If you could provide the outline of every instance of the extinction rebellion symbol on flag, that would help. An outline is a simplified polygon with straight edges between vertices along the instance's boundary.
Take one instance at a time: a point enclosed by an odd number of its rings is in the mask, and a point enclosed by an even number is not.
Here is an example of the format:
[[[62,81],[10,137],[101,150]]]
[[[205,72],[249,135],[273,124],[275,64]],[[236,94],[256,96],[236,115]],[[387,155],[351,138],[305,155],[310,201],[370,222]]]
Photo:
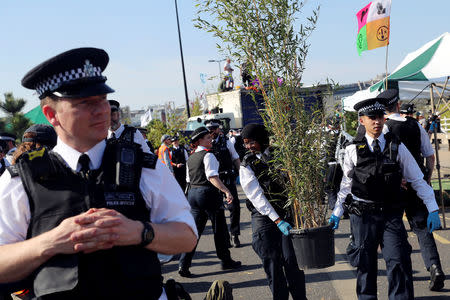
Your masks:
[[[385,26],[382,26],[378,28],[377,33],[377,39],[380,41],[385,41],[389,36],[389,28]]]

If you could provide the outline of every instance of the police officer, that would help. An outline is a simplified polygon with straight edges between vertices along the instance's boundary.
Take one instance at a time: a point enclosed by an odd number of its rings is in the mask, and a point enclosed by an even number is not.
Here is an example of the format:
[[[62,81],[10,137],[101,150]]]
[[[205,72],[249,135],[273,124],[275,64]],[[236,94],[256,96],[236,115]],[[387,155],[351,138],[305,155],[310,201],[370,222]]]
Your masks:
[[[208,218],[211,220],[214,237],[214,241],[217,255],[221,262],[222,270],[240,268],[241,262],[232,260],[230,254],[227,244],[227,228],[223,206],[223,199],[220,192],[223,192],[226,196],[226,200],[229,204],[233,201],[233,197],[229,189],[224,185],[219,176],[219,163],[214,154],[209,151],[212,145],[212,138],[208,130],[204,127],[199,127],[192,133],[191,138],[192,143],[196,146],[195,152],[188,158],[186,178],[190,185],[188,193],[188,201],[191,206],[191,211],[198,229],[199,239],[204,229]],[[195,249],[189,253],[183,253],[180,258],[179,265],[179,274],[184,277],[191,277],[192,275],[189,270],[195,251]]]
[[[287,300],[290,292],[293,299],[306,299],[305,276],[303,271],[299,270],[291,241],[288,236],[291,226],[288,222],[289,218],[286,214],[286,210],[283,208],[287,199],[284,189],[280,183],[273,179],[272,175],[274,171],[271,165],[271,157],[272,153],[269,147],[269,136],[263,125],[255,124],[249,124],[244,127],[242,134],[245,145],[250,152],[246,154],[240,168],[240,175],[241,185],[247,197],[247,207],[251,210],[253,237],[252,245],[254,250],[261,259],[274,300]]]
[[[6,169],[7,166],[9,166],[9,164],[7,160],[6,160],[4,156],[6,155],[7,151],[7,145],[5,141],[1,140],[0,141],[0,177]]]
[[[15,142],[17,138],[14,134],[6,132],[2,132],[1,134],[0,132],[0,140],[2,140],[6,142],[7,146],[7,152],[5,156],[5,158],[8,162],[10,164],[12,163],[13,155],[16,149],[16,145]]]
[[[155,151],[153,146],[151,142],[152,141],[149,141],[147,137],[148,131],[147,129],[142,127],[138,127],[137,129],[138,129],[144,138],[145,142],[149,148],[150,149],[150,153],[154,153],[154,151]]]
[[[119,141],[106,139],[110,122],[110,107],[105,95],[114,91],[105,84],[106,78],[102,74],[110,58],[104,50],[93,48],[78,48],[60,54],[42,63],[26,74],[22,81],[24,87],[36,90],[41,100],[42,111],[59,136],[57,144],[50,153],[43,149],[24,154],[0,179],[0,284],[27,279],[31,282],[33,292],[38,299],[167,299],[163,289],[160,265],[155,252],[177,253],[190,251],[196,244],[196,229],[187,201],[167,169],[152,155],[144,153],[134,140]]]
[[[142,146],[142,150],[147,153],[153,153],[147,144],[144,137],[139,130],[134,127],[122,124],[121,125],[120,118],[120,103],[115,100],[108,100],[111,108],[111,123],[110,127],[108,131],[108,139],[113,138],[120,139],[122,135],[130,135],[134,139],[135,136],[137,142]]]
[[[229,140],[233,144],[235,149],[239,156],[239,159],[242,161],[247,151],[244,145],[243,140],[241,134],[241,130],[239,129],[231,129],[232,135]]]
[[[12,164],[16,162],[22,154],[28,151],[38,149],[42,147],[45,147],[50,150],[56,145],[57,141],[57,135],[53,127],[49,125],[41,124],[34,124],[25,130],[22,139],[22,143],[18,145],[17,149],[14,153]]]
[[[400,106],[400,110],[399,111],[401,116],[406,118],[407,117],[415,119],[413,117],[414,112],[416,112],[414,108],[414,104],[404,103]]]
[[[410,152],[424,175],[424,180],[430,185],[435,159],[433,148],[429,140],[428,135],[421,125],[413,117],[402,117],[399,113],[399,93],[397,89],[388,89],[380,94],[378,97],[386,98],[388,102],[386,107],[387,119],[383,132],[392,132],[406,147]],[[406,191],[402,193],[403,198],[406,205],[405,211],[412,231],[416,234],[421,250],[422,257],[425,264],[426,268],[430,273],[430,282],[429,289],[433,291],[437,291],[443,288],[444,284],[445,276],[442,269],[439,255],[433,235],[427,230],[427,224],[428,210],[409,183],[408,182]],[[402,105],[404,113],[414,113],[414,108],[410,104]],[[424,157],[426,162],[424,166]]]
[[[231,192],[233,196],[233,202],[228,207],[230,214],[230,231],[232,235],[232,241],[235,247],[240,247],[240,242],[239,238],[240,232],[240,204],[236,187],[236,177],[237,175],[235,171],[239,170],[240,164],[240,159],[233,145],[227,137],[222,134],[219,123],[212,121],[206,124],[206,127],[210,132],[213,139],[213,144],[212,151],[216,157],[220,164],[219,171],[219,176],[221,180]]]
[[[184,146],[179,144],[179,140],[178,136],[173,136],[171,139],[172,143],[172,147],[170,148],[172,155],[172,160],[174,172],[174,176],[182,189],[184,191],[186,187],[186,163],[188,158],[188,154]]]
[[[343,171],[343,177],[337,203],[329,221],[336,230],[343,212],[344,199],[350,213],[351,228],[354,240],[347,249],[347,253],[352,266],[357,267],[357,283],[356,292],[359,299],[377,299],[377,250],[380,245],[386,262],[387,274],[389,285],[389,299],[414,299],[411,259],[411,247],[408,242],[405,228],[402,220],[403,206],[398,202],[402,177],[409,183],[423,201],[429,212],[427,222],[430,232],[440,227],[440,221],[437,206],[432,188],[423,180],[423,175],[413,157],[404,145],[391,133],[383,134],[384,114],[386,99],[380,98],[371,98],[358,103],[354,106],[359,115],[359,122],[366,128],[365,136],[357,137],[346,149]]]

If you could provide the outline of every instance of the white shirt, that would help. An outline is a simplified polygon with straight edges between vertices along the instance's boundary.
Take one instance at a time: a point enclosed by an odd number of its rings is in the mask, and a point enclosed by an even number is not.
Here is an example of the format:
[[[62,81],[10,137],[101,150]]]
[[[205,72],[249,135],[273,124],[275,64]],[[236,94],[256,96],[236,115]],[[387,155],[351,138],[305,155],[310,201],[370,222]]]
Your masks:
[[[149,148],[146,142],[146,140],[142,135],[139,130],[136,129],[136,131],[134,135],[134,141],[139,144],[141,145],[143,151],[147,153],[151,153]],[[108,134],[107,138],[109,139],[112,138],[114,132],[116,138],[118,139],[124,131],[125,127],[122,123],[117,130],[113,131],[110,129],[108,129]]]
[[[418,196],[422,199],[428,210],[430,212],[434,211],[438,209],[433,189],[423,179],[423,174],[411,154],[403,143],[400,143],[398,150],[397,161],[401,168],[403,177],[407,182],[411,183],[412,188],[416,191]],[[346,147],[345,152],[344,164],[342,165],[343,173],[343,177],[338,194],[338,198],[336,204],[333,214],[338,217],[341,217],[343,213],[342,205],[347,195],[351,194],[352,180],[349,176],[350,171],[357,165],[357,158],[356,145],[352,144]],[[378,138],[381,151],[383,151],[386,144],[386,141],[383,132]],[[366,133],[365,137],[369,146],[370,151],[373,152],[373,139]],[[370,201],[370,199],[361,199],[353,195],[353,199],[360,201]]]
[[[241,186],[248,199],[252,202],[253,205],[260,214],[268,216],[272,221],[278,220],[279,216],[275,210],[265,196],[263,190],[259,184],[258,180],[250,166],[243,167],[241,164],[239,172]],[[260,153],[255,155],[260,159],[262,155]],[[269,153],[268,147],[264,153],[267,154]]]
[[[11,165],[12,163],[13,158],[14,154],[14,153],[17,149],[18,148],[14,147],[13,148],[9,150],[5,156],[6,157],[4,157],[8,164],[7,166]]]
[[[196,226],[190,210],[190,206],[174,178],[163,164],[158,161],[155,169],[142,168],[142,172],[139,187],[147,206],[150,210],[149,217],[152,223],[182,222],[191,227],[194,233],[198,236]],[[25,191],[21,180],[19,176],[12,179],[9,172],[5,172],[0,178],[0,245],[13,243],[25,240],[30,219],[30,210],[28,197]],[[79,171],[81,167],[78,163],[81,153],[67,145],[59,139],[53,151],[60,155],[71,169]],[[103,140],[85,153],[90,157],[90,168],[95,169],[100,167],[106,142]]]
[[[231,156],[232,161],[239,159],[239,156],[235,149],[234,145],[233,144],[230,140],[231,139],[227,139],[227,149],[228,149]],[[217,143],[219,139],[219,135],[215,140],[215,143]]]
[[[425,158],[430,156],[434,154],[434,150],[432,146],[428,135],[424,128],[417,121],[417,126],[419,127],[420,133],[420,137],[421,145],[420,149],[423,157]],[[394,113],[390,115],[389,114],[388,118],[394,120],[403,122],[407,120],[407,119],[401,116],[397,113]],[[386,124],[385,124],[383,128],[383,133],[385,134],[390,131],[389,130]]]
[[[209,152],[207,152],[204,157],[203,159],[203,163],[205,168],[205,173],[208,181],[210,177],[219,176],[219,163],[214,154]],[[189,163],[186,169],[186,182],[190,182],[189,171]],[[208,149],[202,146],[198,146],[195,151],[196,152],[206,150]]]

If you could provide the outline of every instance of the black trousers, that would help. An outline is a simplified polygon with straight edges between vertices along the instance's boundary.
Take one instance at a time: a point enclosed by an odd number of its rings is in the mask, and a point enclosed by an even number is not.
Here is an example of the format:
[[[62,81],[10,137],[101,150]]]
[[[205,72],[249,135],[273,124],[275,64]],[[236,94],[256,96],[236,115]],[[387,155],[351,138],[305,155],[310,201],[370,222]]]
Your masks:
[[[441,268],[441,264],[439,255],[433,235],[428,230],[427,225],[428,211],[423,201],[419,198],[414,190],[409,185],[407,190],[404,194],[406,206],[405,212],[411,229],[417,236],[421,251],[421,253],[425,266],[428,271],[432,264],[434,264]]]
[[[253,232],[252,239],[252,246],[254,250],[261,259],[274,300],[287,300],[290,294],[294,300],[301,300],[306,299],[305,278],[304,272],[298,268],[298,267],[291,240],[288,236],[284,236],[273,221],[271,221],[269,217],[259,214],[255,209],[252,213],[252,228]]]
[[[236,235],[240,235],[240,203],[239,199],[235,182],[235,180],[233,180],[229,182],[231,183],[225,183],[226,186],[230,191],[233,197],[233,201],[231,204],[227,205],[227,207],[230,213],[230,232],[233,236]]]
[[[389,285],[389,290],[388,292],[390,300],[405,300],[414,298],[411,258],[411,247],[407,240],[407,234],[402,219],[402,213],[400,210],[396,211],[376,211],[364,212],[361,217],[350,213],[351,230],[353,234],[354,240],[349,246],[347,250],[348,257],[352,266],[357,267],[357,285],[356,289],[357,295],[359,300],[377,299],[377,252],[378,246],[381,246],[383,257],[386,263],[387,274]]]
[[[223,261],[227,261],[231,260],[230,252],[227,245],[227,227],[224,213],[222,197],[218,190],[213,187],[196,187],[190,189],[188,193],[188,201],[191,206],[191,211],[195,221],[200,239],[208,219],[211,220],[217,257]],[[188,269],[191,266],[192,260],[196,250],[197,245],[191,252],[182,254],[180,258],[179,265],[180,268]]]
[[[178,168],[174,167],[174,174],[175,178],[180,186],[183,192],[185,191],[186,185],[186,167],[184,166],[180,168]]]

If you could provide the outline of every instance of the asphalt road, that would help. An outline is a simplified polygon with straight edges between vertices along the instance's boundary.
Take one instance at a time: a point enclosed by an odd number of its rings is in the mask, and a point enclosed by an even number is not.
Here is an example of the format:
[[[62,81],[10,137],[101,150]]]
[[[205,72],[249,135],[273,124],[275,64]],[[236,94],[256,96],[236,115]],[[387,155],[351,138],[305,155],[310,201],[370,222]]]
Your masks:
[[[216,257],[210,222],[207,226],[202,236],[190,270],[195,276],[191,278],[183,278],[178,275],[178,261],[175,259],[163,265],[163,275],[165,280],[172,278],[181,283],[190,294],[192,299],[199,300],[203,299],[212,282],[217,279],[227,280],[232,285],[234,299],[252,299],[259,300],[272,299],[272,295],[268,286],[265,275],[259,258],[254,252],[251,245],[251,231],[250,214],[245,206],[242,190],[238,187],[239,194],[241,199],[241,248],[231,248],[231,254],[233,259],[242,261],[243,265],[240,269],[231,271],[222,271],[220,267],[220,260]],[[345,252],[348,243],[349,229],[349,220],[341,220],[339,229],[335,232],[336,264],[329,268],[313,270],[306,270],[306,286],[308,299],[356,299],[355,288],[356,284],[354,268],[348,264]],[[413,233],[409,231],[409,241],[413,248],[412,257],[415,295],[416,299],[450,299],[450,229],[438,231],[435,236],[437,244],[447,281],[444,289],[440,292],[432,292],[428,290],[429,273],[425,270],[416,237]],[[379,299],[387,299],[387,292],[388,288],[386,274],[385,264],[380,253],[379,258],[378,285]],[[446,215],[447,224],[450,224],[450,209]]]

